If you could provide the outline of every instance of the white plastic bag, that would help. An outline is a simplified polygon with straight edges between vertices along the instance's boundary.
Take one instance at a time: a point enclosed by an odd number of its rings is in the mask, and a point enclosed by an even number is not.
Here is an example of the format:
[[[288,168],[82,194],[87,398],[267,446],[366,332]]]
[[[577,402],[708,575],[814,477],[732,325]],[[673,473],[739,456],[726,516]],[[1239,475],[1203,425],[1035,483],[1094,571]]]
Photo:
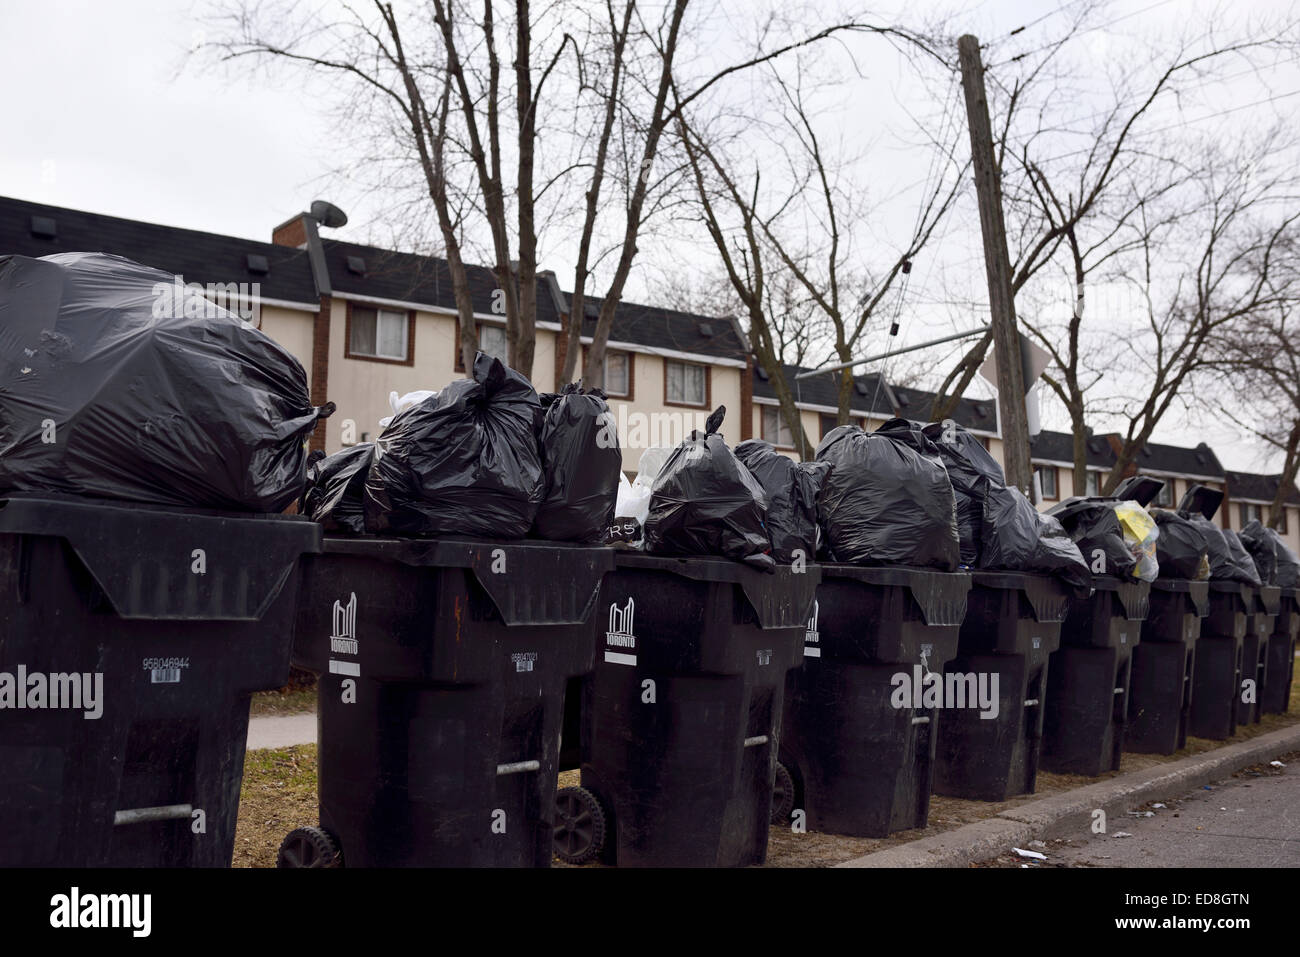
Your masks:
[[[637,477],[632,484],[638,487],[643,487],[648,490],[652,487],[655,479],[675,449],[667,447],[650,447],[643,452],[639,461]]]
[[[432,396],[437,395],[437,390],[417,390],[401,396],[395,391],[391,391],[389,395],[389,403],[393,414],[379,419],[379,426],[386,428],[397,414],[422,402]]]
[[[651,493],[649,485],[636,484],[628,481],[625,475],[621,474],[616,503],[615,516],[619,518],[633,518],[642,526],[647,518]]]

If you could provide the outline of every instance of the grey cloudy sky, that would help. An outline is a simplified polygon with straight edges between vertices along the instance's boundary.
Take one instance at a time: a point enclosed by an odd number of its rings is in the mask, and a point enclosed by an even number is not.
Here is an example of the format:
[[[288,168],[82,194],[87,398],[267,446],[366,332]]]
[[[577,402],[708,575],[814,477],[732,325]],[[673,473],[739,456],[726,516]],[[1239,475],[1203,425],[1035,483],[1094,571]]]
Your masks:
[[[206,69],[186,60],[186,50],[206,36],[197,16],[206,6],[160,0],[0,0],[0,83],[6,91],[5,123],[0,125],[0,194],[153,222],[267,240],[273,226],[320,196],[340,203],[353,218],[339,236],[366,242],[387,234],[360,193],[328,175],[341,162],[328,111],[299,84]],[[954,10],[957,26],[990,41],[991,59],[1033,49],[1058,35],[1072,2],[1003,0],[942,4],[917,0],[877,5],[882,19],[894,14]],[[1300,81],[1293,61],[1263,76],[1245,77],[1169,114],[1177,123],[1204,117],[1216,128],[1230,130],[1235,122],[1254,122],[1254,110],[1213,119],[1216,103],[1228,110],[1272,95],[1280,98],[1258,108],[1270,117],[1296,114]],[[1098,61],[1123,53],[1113,35],[1157,31],[1217,7],[1201,0],[1129,0],[1114,4],[1113,24],[1085,39]],[[1209,441],[1229,468],[1256,469],[1273,465],[1234,428],[1172,414],[1156,435],[1159,440],[1183,444]],[[836,119],[848,137],[871,141],[875,119],[872,88],[880,103],[900,101],[898,72],[882,71],[852,93],[855,107]],[[969,206],[964,231],[950,230],[935,261],[972,300],[983,300],[982,271],[973,269]],[[916,341],[954,320],[922,304],[937,293],[914,284],[919,304],[904,304],[919,320],[904,330],[903,341]],[[873,176],[885,183],[916,178],[915,157],[896,147],[879,154]],[[675,258],[650,252],[629,289],[629,297],[653,296],[653,284]],[[1082,89],[1061,107],[1070,119],[1087,115],[1096,102]],[[1216,8],[1231,11],[1287,8],[1290,3],[1263,1]],[[1045,424],[1059,428],[1069,421],[1049,407]],[[563,277],[572,270],[571,261],[546,261]],[[910,218],[910,207],[889,215]]]

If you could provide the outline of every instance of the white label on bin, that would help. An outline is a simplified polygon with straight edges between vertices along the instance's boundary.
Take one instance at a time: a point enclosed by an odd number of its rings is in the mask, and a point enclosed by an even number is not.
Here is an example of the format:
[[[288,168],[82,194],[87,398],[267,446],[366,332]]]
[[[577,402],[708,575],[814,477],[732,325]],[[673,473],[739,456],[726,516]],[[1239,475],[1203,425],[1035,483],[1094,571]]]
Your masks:
[[[636,655],[627,652],[636,649],[636,638],[633,633],[635,606],[634,600],[630,595],[625,606],[620,607],[617,602],[612,603],[609,610],[609,623],[606,635],[607,648],[603,657],[606,663],[635,666],[637,662]],[[611,652],[610,648],[628,649],[626,651]]]
[[[181,682],[181,671],[190,667],[189,657],[147,657],[142,660],[142,669],[150,672],[150,684],[177,683]]]
[[[1032,648],[1036,650],[1041,648],[1042,638],[1034,636],[1036,637],[1031,637]]]
[[[328,663],[330,673],[353,676],[360,676],[360,667],[358,663],[341,661],[330,659]]]
[[[357,598],[354,591],[350,596],[349,602],[345,605],[337,599],[333,604],[332,613],[332,629],[330,639],[330,654],[358,655],[358,644],[355,637]]]
[[[821,657],[821,649],[818,647],[806,645],[804,651],[804,655],[807,657]]]
[[[528,672],[533,672],[535,663],[538,659],[538,652],[525,652],[523,653],[512,653],[511,658],[515,665],[515,669],[517,673]]]
[[[758,649],[756,652],[757,661],[760,666],[765,666],[771,663],[772,649]]]
[[[1127,633],[1121,633],[1119,637],[1120,637],[1120,644],[1127,644]]]

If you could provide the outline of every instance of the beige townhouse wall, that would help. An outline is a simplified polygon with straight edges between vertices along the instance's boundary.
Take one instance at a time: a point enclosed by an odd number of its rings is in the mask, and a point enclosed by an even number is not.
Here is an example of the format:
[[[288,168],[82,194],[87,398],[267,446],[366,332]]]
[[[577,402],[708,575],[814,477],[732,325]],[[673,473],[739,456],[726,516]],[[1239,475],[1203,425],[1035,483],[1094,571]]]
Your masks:
[[[303,365],[310,386],[312,371],[312,337],[316,313],[262,304],[260,308],[260,330],[289,351]]]

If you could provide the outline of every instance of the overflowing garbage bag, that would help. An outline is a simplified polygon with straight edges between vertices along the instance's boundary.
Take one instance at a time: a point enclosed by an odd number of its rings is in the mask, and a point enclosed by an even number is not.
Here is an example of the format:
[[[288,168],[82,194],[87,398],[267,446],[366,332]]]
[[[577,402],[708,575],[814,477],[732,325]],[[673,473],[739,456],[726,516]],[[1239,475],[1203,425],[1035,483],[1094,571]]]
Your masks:
[[[161,505],[279,513],[299,498],[307,475],[307,440],[319,420],[334,410],[311,405],[306,374],[297,359],[264,333],[210,301],[173,275],[120,257],[97,253],[63,253],[44,257],[0,256],[0,491],[47,491]]]
[[[870,565],[897,564],[955,570],[961,559],[953,487],[938,451],[920,452],[915,446],[924,441],[933,450],[933,444],[905,421],[894,436],[884,429],[869,434],[857,426],[839,426],[824,436],[816,451],[816,460],[833,466],[819,498],[818,515],[832,561]]]
[[[1183,516],[1201,532],[1205,542],[1209,569],[1209,579],[1237,581],[1257,586],[1261,583],[1254,563],[1232,530],[1219,528],[1211,519],[1200,513],[1191,513]]]
[[[470,378],[456,380],[433,396],[397,414],[374,442],[374,456],[365,486],[366,531],[432,536],[455,535],[500,539],[524,538],[533,523],[544,495],[544,472],[537,438],[541,423],[541,405],[528,379],[482,351],[476,357]]]
[[[1159,530],[1156,546],[1160,578],[1170,579],[1205,580],[1211,576],[1208,555],[1209,547],[1204,530],[1187,518],[1171,510],[1163,509],[1152,509],[1151,514]]]
[[[1125,543],[1137,560],[1133,575],[1141,580],[1150,582],[1157,579],[1159,570],[1157,548],[1160,529],[1147,509],[1133,501],[1122,501],[1113,506],[1122,529]]]
[[[717,433],[726,411],[722,405],[707,418],[705,433],[695,431],[673,450],[654,481],[644,531],[645,548],[647,552],[670,555],[721,555],[768,570],[776,568],[763,518],[768,504],[762,487]]]
[[[601,542],[615,517],[622,463],[617,428],[610,415],[604,392],[599,390],[581,391],[577,384],[570,383],[559,393],[548,393],[539,397],[543,413],[540,442],[544,466],[544,497],[535,519],[534,532],[543,539],[591,543]]]
[[[817,500],[831,467],[823,462],[796,463],[790,458],[777,452],[769,442],[751,439],[736,445],[735,454],[764,489],[767,499],[766,524],[772,548],[772,555],[778,563],[789,564],[800,558],[810,561],[816,556],[818,544]]]
[[[1006,483],[1002,468],[985,447],[980,439],[964,428],[952,424],[930,423],[921,431],[937,448],[947,470],[954,491],[962,566],[978,567],[985,519],[985,488],[1004,487]]]
[[[1052,512],[1060,521],[1092,569],[1099,573],[1120,577],[1131,577],[1137,569],[1138,560],[1125,538],[1124,529],[1113,503],[1102,499],[1081,498],[1067,503]]]
[[[1055,575],[1070,585],[1091,586],[1093,576],[1079,548],[1055,517],[1039,513],[1033,505],[1018,489],[996,484],[986,477],[981,477],[983,501],[982,527],[985,531],[977,565],[981,569],[1038,572]]]
[[[1287,588],[1297,587],[1300,576],[1300,561],[1285,543],[1277,531],[1264,525],[1258,520],[1253,520],[1244,526],[1238,537],[1253,559],[1262,583],[1266,585],[1277,585]]]
[[[365,532],[364,502],[366,481],[373,458],[374,443],[361,443],[316,461],[308,468],[307,489],[299,512],[324,526],[325,531],[360,534]]]

